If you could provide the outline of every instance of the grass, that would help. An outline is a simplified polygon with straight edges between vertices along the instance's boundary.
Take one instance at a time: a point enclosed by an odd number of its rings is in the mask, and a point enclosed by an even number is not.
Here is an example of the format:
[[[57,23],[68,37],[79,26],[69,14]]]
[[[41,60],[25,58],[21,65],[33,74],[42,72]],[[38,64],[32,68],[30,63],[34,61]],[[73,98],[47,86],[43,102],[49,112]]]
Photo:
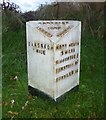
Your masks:
[[[10,31],[6,33],[3,34],[3,41],[2,39],[3,47],[3,64],[2,62],[3,71],[2,69],[3,75],[3,81],[2,79],[3,85],[3,118],[89,118],[87,119],[94,118],[101,118],[101,120],[104,116],[104,84],[103,71],[104,67],[103,60],[104,53],[103,52],[103,40],[101,39],[96,39],[94,38],[88,33],[83,34],[81,46],[81,69],[80,84],[79,89],[76,93],[72,91],[67,93],[61,101],[57,103],[48,99],[43,98],[34,96],[31,96],[28,92],[28,83],[27,74],[26,45],[25,34],[24,30],[21,30],[17,32],[12,32]],[[11,100],[15,100],[13,107],[11,105]],[[18,80],[14,80],[14,76],[18,76]]]

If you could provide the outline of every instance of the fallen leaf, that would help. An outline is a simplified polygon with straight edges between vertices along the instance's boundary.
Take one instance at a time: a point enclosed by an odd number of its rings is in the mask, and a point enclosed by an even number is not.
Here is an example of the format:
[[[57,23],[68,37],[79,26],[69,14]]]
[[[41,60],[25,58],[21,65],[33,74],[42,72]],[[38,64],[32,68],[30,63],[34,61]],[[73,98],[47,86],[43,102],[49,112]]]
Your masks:
[[[11,102],[13,105],[15,101],[13,100],[11,100]]]
[[[8,114],[13,114],[13,112],[12,111],[8,111]]]
[[[26,101],[24,105],[23,107],[22,105],[22,110],[25,109],[25,108],[28,104],[29,101]]]
[[[14,105],[14,102],[16,101],[12,100],[11,101],[11,109]]]
[[[13,112],[14,115],[18,115],[18,112]]]
[[[28,102],[29,101],[26,101],[25,106],[27,106]]]
[[[22,110],[26,107],[22,106]]]
[[[14,80],[18,80],[18,77],[16,76],[15,75]]]
[[[8,111],[8,114],[14,115],[18,115],[20,113],[16,112]]]
[[[4,102],[6,103],[3,105],[7,106],[8,104],[8,102]]]

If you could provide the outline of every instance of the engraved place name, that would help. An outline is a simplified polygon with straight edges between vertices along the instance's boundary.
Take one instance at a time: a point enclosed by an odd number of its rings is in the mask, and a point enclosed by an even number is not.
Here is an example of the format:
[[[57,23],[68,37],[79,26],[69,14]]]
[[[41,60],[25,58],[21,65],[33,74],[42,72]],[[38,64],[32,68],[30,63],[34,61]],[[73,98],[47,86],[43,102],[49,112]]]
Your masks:
[[[57,44],[56,46],[56,50],[66,49],[68,47],[69,48],[70,47],[74,47],[80,44],[78,43],[80,42],[76,41],[75,42],[68,44]]]
[[[78,69],[74,70],[73,70],[68,73],[61,76],[57,78],[56,77],[56,82],[57,82],[64,79],[69,77],[77,73],[78,73]]]
[[[40,22],[37,24],[68,24],[70,22],[66,21],[68,22],[63,21],[65,22],[57,22],[53,21],[55,22],[49,21],[51,22]]]
[[[56,74],[61,72],[62,71],[66,70],[67,69],[77,65],[78,64],[78,60],[77,60],[73,62],[64,66],[60,67],[56,69]]]
[[[47,53],[45,52],[47,51],[43,50],[36,49],[36,53],[39,53],[45,55]]]
[[[34,47],[35,48],[48,50],[53,50],[53,46],[48,44],[39,43],[35,42],[29,42],[28,45]]]
[[[59,59],[61,60],[56,60],[55,63],[58,64],[68,61],[73,59],[77,59],[79,55],[78,53],[76,54],[74,54],[69,56],[65,58]]]
[[[56,37],[61,37],[67,33],[71,28],[70,26],[68,27],[60,33],[56,35],[58,36]]]
[[[50,35],[52,34],[48,32],[42,28],[38,27],[37,26],[37,30],[38,30],[42,33],[48,37],[52,37],[54,35]]]
[[[79,43],[78,41],[76,42],[71,43],[70,42],[69,47],[73,47],[80,44]]]
[[[67,44],[60,44],[56,45],[56,50],[66,49],[67,48]]]
[[[73,49],[63,50],[62,50],[60,54],[62,55],[60,56],[67,54],[69,54],[75,52],[75,48],[71,48]]]

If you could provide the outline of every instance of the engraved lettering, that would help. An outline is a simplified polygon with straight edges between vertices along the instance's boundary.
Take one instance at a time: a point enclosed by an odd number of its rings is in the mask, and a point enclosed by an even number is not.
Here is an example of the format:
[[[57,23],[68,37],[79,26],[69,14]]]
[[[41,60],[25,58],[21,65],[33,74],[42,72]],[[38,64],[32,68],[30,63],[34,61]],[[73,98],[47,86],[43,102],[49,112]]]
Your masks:
[[[68,73],[61,76],[57,78],[56,77],[56,82],[57,82],[64,79],[69,77],[77,73],[78,73],[78,69],[74,70],[73,70]]]

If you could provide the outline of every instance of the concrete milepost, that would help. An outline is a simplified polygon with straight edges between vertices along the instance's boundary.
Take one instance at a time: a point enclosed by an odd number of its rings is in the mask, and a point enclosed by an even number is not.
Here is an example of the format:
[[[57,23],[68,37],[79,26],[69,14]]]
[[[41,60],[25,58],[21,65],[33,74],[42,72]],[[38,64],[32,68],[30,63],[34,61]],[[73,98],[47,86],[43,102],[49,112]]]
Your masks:
[[[27,43],[27,54],[28,82],[28,86],[35,89],[40,91],[52,98],[56,101],[57,98],[69,91],[73,88],[79,85],[80,69],[80,57],[81,37],[81,23],[80,21],[62,20],[51,20],[49,21],[30,21],[26,23]]]

